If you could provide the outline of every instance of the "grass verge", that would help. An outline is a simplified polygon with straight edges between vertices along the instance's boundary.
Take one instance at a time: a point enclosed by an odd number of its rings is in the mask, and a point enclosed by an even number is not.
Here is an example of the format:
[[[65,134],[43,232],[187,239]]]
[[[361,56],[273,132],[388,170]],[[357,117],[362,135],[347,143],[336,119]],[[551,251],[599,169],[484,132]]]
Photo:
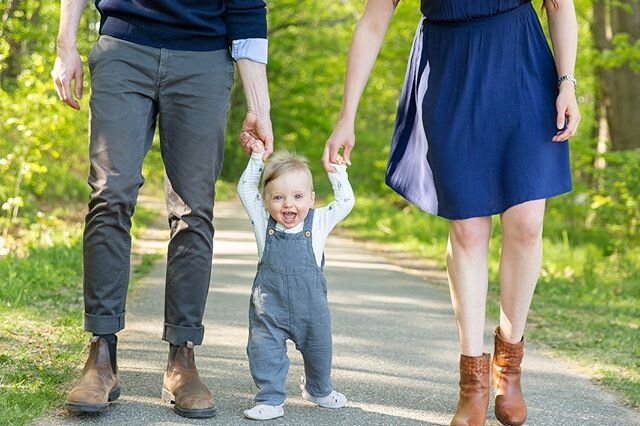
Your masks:
[[[626,403],[635,407],[640,406],[640,294],[640,248],[629,242],[625,251],[611,252],[602,236],[590,236],[581,229],[566,227],[552,205],[545,222],[543,267],[532,306],[527,331],[528,337],[544,344],[560,354],[588,368],[596,380],[621,394]],[[448,225],[446,220],[425,214],[405,202],[359,196],[354,210],[341,224],[354,236],[393,244],[400,250],[406,251],[431,262],[435,261],[444,271]],[[488,315],[493,321],[497,321],[499,312],[498,264],[501,236],[499,221],[495,217],[490,250],[490,277]]]
[[[77,220],[71,223],[57,222],[48,229],[47,238],[38,238],[26,243],[21,255],[8,255],[0,258],[0,275],[4,278],[0,286],[0,424],[13,425],[28,424],[46,410],[62,406],[70,382],[75,379],[85,354],[84,349],[88,337],[82,328],[82,255],[81,240],[82,228]],[[136,212],[132,234],[139,237],[142,229],[156,217],[155,212],[139,205]],[[132,283],[147,272],[158,255],[146,253],[135,267]],[[75,206],[77,211],[82,211],[84,206]],[[58,217],[74,217],[72,213]]]

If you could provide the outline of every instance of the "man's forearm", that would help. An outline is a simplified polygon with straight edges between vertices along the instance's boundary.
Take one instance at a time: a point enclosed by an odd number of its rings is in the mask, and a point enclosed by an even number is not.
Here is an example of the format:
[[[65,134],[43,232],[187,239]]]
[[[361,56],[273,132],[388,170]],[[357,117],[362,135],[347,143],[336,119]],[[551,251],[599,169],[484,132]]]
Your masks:
[[[86,5],[86,0],[62,0],[61,7],[59,29],[57,39],[57,43],[58,49],[75,49],[77,44],[77,34],[81,15]]]
[[[266,70],[266,65],[246,59],[239,59],[237,63],[244,91],[247,104],[248,112],[261,116],[270,114],[270,102]]]

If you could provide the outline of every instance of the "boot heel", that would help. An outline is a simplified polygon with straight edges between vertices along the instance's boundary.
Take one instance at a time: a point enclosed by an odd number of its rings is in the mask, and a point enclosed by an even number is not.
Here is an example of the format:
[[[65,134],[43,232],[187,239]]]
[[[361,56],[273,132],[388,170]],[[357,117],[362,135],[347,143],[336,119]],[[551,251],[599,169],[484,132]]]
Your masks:
[[[524,337],[519,343],[511,344],[501,338],[500,333],[500,329],[498,326],[495,331],[494,355],[492,362],[492,380],[495,393],[495,415],[499,422],[504,425],[515,426],[524,425],[527,415],[527,409],[521,387],[521,364],[524,353]]]
[[[121,389],[119,385],[112,389],[108,396],[108,402],[111,402],[116,400],[120,397],[121,391]]]
[[[163,387],[162,390],[162,394],[161,396],[162,400],[168,403],[175,404],[175,398],[173,394]]]

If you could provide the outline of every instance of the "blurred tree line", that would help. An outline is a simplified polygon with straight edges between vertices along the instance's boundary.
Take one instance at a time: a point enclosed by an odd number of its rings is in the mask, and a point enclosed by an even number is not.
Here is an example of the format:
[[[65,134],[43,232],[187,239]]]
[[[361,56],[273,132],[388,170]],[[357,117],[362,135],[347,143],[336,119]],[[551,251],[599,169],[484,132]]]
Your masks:
[[[579,81],[578,93],[583,119],[579,134],[571,141],[575,188],[573,194],[550,201],[550,220],[556,220],[576,238],[599,238],[607,255],[639,246],[638,223],[640,212],[640,0],[575,0],[580,30],[580,46],[576,74]],[[86,149],[87,103],[80,113],[64,107],[57,99],[49,74],[54,60],[59,4],[40,0],[4,0],[0,5],[0,252],[7,254],[15,247],[24,231],[51,217],[52,207],[67,200],[83,201],[89,192],[85,179],[88,168]],[[365,0],[315,1],[278,0],[269,2],[270,63],[268,68],[272,101],[272,117],[277,147],[291,149],[308,156],[312,163],[321,195],[329,189],[319,160],[326,140],[332,131],[340,106],[346,59],[352,30],[364,7]],[[357,141],[350,173],[357,193],[387,199],[401,209],[407,205],[384,186],[383,179],[397,102],[411,43],[419,17],[418,2],[406,0],[400,3],[361,103],[357,123]],[[246,164],[246,158],[235,142],[245,112],[241,87],[237,83],[232,93],[228,138],[223,179],[235,182]],[[82,20],[79,37],[79,51],[85,58],[97,35],[98,13],[90,4]],[[162,169],[158,149],[153,148],[144,170],[149,177],[161,179]],[[542,20],[546,21],[540,1],[535,1]],[[85,93],[88,94],[88,76],[85,76]]]

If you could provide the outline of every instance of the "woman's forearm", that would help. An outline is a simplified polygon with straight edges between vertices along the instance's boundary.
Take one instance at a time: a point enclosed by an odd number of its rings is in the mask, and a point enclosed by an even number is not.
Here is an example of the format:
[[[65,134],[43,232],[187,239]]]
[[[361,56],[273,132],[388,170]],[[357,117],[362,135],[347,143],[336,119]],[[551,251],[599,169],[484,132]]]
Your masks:
[[[347,120],[354,121],[360,99],[380,49],[395,7],[393,0],[369,0],[364,13],[358,23],[354,32],[348,57],[343,100],[340,115],[340,120]]]
[[[557,0],[557,8],[551,0],[546,0],[545,6],[548,17],[550,35],[553,46],[556,68],[558,76],[569,75],[573,75],[575,67],[577,47],[578,31],[577,23],[574,5],[572,0]]]

